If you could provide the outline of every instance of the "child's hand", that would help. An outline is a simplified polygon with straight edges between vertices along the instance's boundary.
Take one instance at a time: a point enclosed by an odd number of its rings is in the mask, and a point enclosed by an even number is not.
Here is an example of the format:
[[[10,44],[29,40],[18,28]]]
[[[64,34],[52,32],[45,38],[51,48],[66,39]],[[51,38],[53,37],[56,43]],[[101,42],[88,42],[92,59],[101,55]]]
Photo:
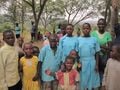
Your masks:
[[[48,69],[46,71],[45,69],[45,73],[48,75],[51,75],[52,72]]]
[[[35,75],[32,80],[35,81],[37,81],[39,77],[37,76],[39,75]]]

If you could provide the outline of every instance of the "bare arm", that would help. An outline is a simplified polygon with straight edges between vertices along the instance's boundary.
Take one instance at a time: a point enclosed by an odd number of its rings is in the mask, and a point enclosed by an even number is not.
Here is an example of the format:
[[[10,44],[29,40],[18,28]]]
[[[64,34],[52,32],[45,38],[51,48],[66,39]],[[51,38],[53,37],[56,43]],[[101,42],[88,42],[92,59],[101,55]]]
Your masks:
[[[19,71],[21,79],[23,78],[23,66],[20,62],[20,59],[18,63],[19,63]]]
[[[40,60],[37,65],[37,69],[36,67],[37,71],[35,77],[34,76],[33,81],[40,80],[41,82],[41,68],[42,62]]]
[[[98,72],[98,68],[99,60],[99,52],[97,52],[95,56],[96,60],[96,67],[95,68],[96,72]]]

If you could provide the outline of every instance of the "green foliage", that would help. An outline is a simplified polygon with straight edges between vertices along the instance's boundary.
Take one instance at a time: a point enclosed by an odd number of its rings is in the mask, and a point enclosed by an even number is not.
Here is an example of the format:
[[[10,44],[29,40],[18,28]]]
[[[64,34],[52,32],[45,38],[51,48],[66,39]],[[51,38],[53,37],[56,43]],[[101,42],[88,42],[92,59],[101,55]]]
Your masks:
[[[2,32],[7,29],[12,29],[13,27],[12,23],[8,22],[6,22],[1,24],[0,25],[0,32]]]

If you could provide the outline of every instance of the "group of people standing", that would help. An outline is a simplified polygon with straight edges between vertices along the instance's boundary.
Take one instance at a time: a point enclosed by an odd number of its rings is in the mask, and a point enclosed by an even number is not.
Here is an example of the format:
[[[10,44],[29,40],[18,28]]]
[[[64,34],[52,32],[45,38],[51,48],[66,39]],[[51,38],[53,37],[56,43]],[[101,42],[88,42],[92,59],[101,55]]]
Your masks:
[[[3,32],[3,40],[5,41],[5,45],[4,46],[0,48],[0,74],[1,72],[0,79],[0,90],[21,90],[22,87],[23,89],[24,90],[97,90],[101,89],[106,90],[120,90],[119,78],[120,74],[120,68],[119,70],[120,64],[120,43],[117,37],[120,37],[120,25],[117,25],[115,28],[117,32],[116,38],[114,39],[112,44],[112,38],[110,33],[105,30],[106,23],[104,19],[99,19],[97,24],[99,29],[95,31],[91,31],[91,25],[88,23],[84,23],[82,26],[82,30],[83,36],[78,36],[80,37],[73,36],[74,27],[72,24],[68,24],[65,29],[66,33],[59,40],[58,35],[54,34],[50,34],[50,36],[46,38],[48,39],[49,43],[45,45],[40,49],[32,45],[32,43],[24,43],[22,47],[23,47],[24,55],[23,57],[18,58],[18,54],[16,49],[14,45],[15,39],[15,37],[12,31],[10,30]]]

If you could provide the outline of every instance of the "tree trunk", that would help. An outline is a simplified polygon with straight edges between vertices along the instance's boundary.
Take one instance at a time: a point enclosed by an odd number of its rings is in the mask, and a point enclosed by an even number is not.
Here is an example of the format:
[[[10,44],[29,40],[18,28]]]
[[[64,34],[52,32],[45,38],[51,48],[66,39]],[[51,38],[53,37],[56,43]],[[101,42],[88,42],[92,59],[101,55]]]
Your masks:
[[[24,24],[25,12],[25,8],[23,0],[22,3],[22,18],[21,16],[22,20],[22,34],[24,29]]]

